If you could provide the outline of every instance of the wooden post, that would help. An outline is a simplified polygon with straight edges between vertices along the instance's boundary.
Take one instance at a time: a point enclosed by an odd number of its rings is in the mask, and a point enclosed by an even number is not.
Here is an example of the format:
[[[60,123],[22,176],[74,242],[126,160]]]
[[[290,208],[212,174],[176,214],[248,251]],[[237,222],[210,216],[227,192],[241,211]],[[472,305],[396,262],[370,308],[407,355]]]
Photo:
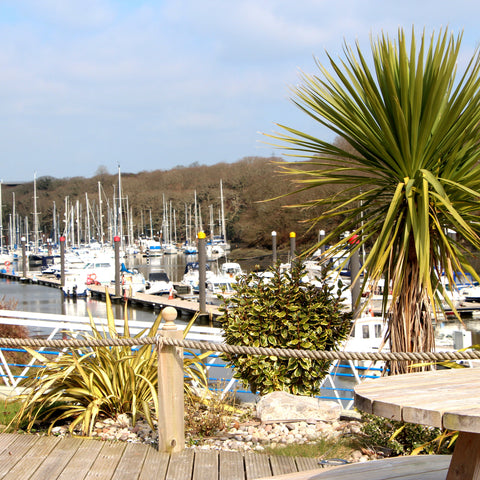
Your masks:
[[[59,240],[60,240],[60,257],[61,269],[60,267],[61,274],[61,278],[60,282],[62,287],[66,286],[65,285],[65,243],[66,239],[65,236],[61,236]]]
[[[294,258],[295,260],[296,241],[296,233],[294,232],[290,232],[290,261],[293,265]]]
[[[119,253],[120,246],[120,242],[121,240],[119,236],[115,236],[114,239],[114,255],[115,277],[115,297],[118,298],[121,296],[120,285],[120,251]]]
[[[183,357],[183,349],[178,347],[163,345],[159,343],[157,348],[158,352],[158,401],[159,407],[158,430],[158,451],[170,453],[183,451],[185,444],[184,417],[184,380]],[[174,307],[165,307],[162,312],[162,316],[165,322],[161,331],[163,337],[168,338],[183,339],[183,332],[177,329],[175,322],[177,313]]]
[[[206,313],[206,235],[202,231],[198,233],[198,250],[199,272],[199,309],[200,313]]]

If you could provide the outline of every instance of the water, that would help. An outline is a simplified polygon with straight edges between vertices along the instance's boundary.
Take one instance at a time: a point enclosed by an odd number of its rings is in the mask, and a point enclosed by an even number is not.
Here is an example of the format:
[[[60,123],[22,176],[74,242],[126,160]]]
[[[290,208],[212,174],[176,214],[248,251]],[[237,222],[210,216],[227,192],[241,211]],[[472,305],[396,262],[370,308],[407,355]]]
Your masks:
[[[106,303],[88,297],[76,299],[65,298],[62,291],[60,289],[39,285],[18,282],[5,279],[0,279],[0,298],[7,302],[10,301],[16,303],[16,310],[38,313],[44,313],[59,314],[75,316],[88,316],[89,311],[93,317],[106,318]],[[157,314],[150,310],[128,308],[128,317],[131,320],[144,321],[154,321]],[[123,319],[124,315],[124,307],[120,304],[113,304],[115,318]]]

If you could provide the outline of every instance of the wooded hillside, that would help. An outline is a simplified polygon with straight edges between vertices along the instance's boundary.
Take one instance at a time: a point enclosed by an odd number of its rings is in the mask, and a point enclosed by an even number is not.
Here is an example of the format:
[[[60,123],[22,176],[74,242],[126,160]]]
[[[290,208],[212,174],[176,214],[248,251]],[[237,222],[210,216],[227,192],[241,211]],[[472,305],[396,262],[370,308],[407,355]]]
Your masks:
[[[290,231],[297,232],[297,246],[311,245],[317,238],[319,228],[328,229],[328,225],[317,226],[310,232],[306,232],[311,225],[303,221],[316,215],[314,211],[285,208],[286,205],[306,201],[314,196],[310,192],[271,201],[264,201],[295,190],[290,178],[279,172],[279,158],[248,157],[234,163],[222,163],[211,166],[193,165],[189,167],[179,167],[169,170],[144,171],[137,174],[121,172],[123,206],[124,212],[127,196],[129,209],[133,212],[135,237],[140,232],[150,235],[150,211],[154,233],[161,230],[164,200],[175,212],[178,240],[183,240],[185,233],[185,206],[193,208],[195,191],[200,206],[204,230],[210,232],[210,204],[213,209],[217,234],[220,205],[220,181],[222,179],[227,233],[227,237],[235,246],[250,247],[271,247],[271,230],[277,231],[279,246],[288,244]],[[60,225],[62,225],[67,196],[69,205],[76,205],[77,199],[84,212],[87,198],[92,212],[98,211],[100,183],[103,208],[114,205],[114,195],[118,196],[118,174],[103,173],[91,178],[78,177],[62,179],[48,177],[37,178],[37,208],[40,230],[47,238],[52,231],[54,202]],[[4,233],[8,228],[9,216],[12,212],[14,197],[16,212],[21,219],[28,218],[29,228],[33,226],[33,178],[32,182],[15,186],[2,185]]]

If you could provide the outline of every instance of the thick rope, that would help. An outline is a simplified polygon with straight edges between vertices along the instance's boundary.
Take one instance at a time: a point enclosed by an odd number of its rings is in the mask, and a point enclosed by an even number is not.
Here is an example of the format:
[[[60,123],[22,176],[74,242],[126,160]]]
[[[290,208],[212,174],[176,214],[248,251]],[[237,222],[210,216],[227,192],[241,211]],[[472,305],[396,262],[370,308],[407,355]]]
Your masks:
[[[274,356],[288,358],[307,358],[317,360],[342,360],[393,361],[407,361],[430,362],[480,359],[480,351],[476,350],[463,351],[421,352],[362,352],[307,350],[280,348],[237,346],[203,341],[181,340],[160,336],[155,337],[99,339],[83,339],[51,340],[27,338],[0,338],[0,345],[6,347],[50,347],[62,349],[68,348],[104,347],[123,346],[129,347],[147,345],[172,346],[196,350],[218,352],[237,355],[255,355]]]

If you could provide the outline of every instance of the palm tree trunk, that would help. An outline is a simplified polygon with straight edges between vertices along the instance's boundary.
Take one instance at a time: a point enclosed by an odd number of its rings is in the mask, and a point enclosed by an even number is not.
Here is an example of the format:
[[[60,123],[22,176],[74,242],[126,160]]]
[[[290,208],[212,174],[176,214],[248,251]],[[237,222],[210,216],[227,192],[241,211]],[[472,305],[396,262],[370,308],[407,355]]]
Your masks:
[[[388,317],[387,337],[390,341],[391,352],[431,352],[435,350],[434,330],[431,315],[431,306],[427,291],[422,285],[417,258],[410,249],[410,259],[407,264],[406,271],[403,277],[402,293],[391,306]],[[412,370],[408,367],[413,362],[401,361],[393,361],[387,366],[391,374],[407,373]]]

